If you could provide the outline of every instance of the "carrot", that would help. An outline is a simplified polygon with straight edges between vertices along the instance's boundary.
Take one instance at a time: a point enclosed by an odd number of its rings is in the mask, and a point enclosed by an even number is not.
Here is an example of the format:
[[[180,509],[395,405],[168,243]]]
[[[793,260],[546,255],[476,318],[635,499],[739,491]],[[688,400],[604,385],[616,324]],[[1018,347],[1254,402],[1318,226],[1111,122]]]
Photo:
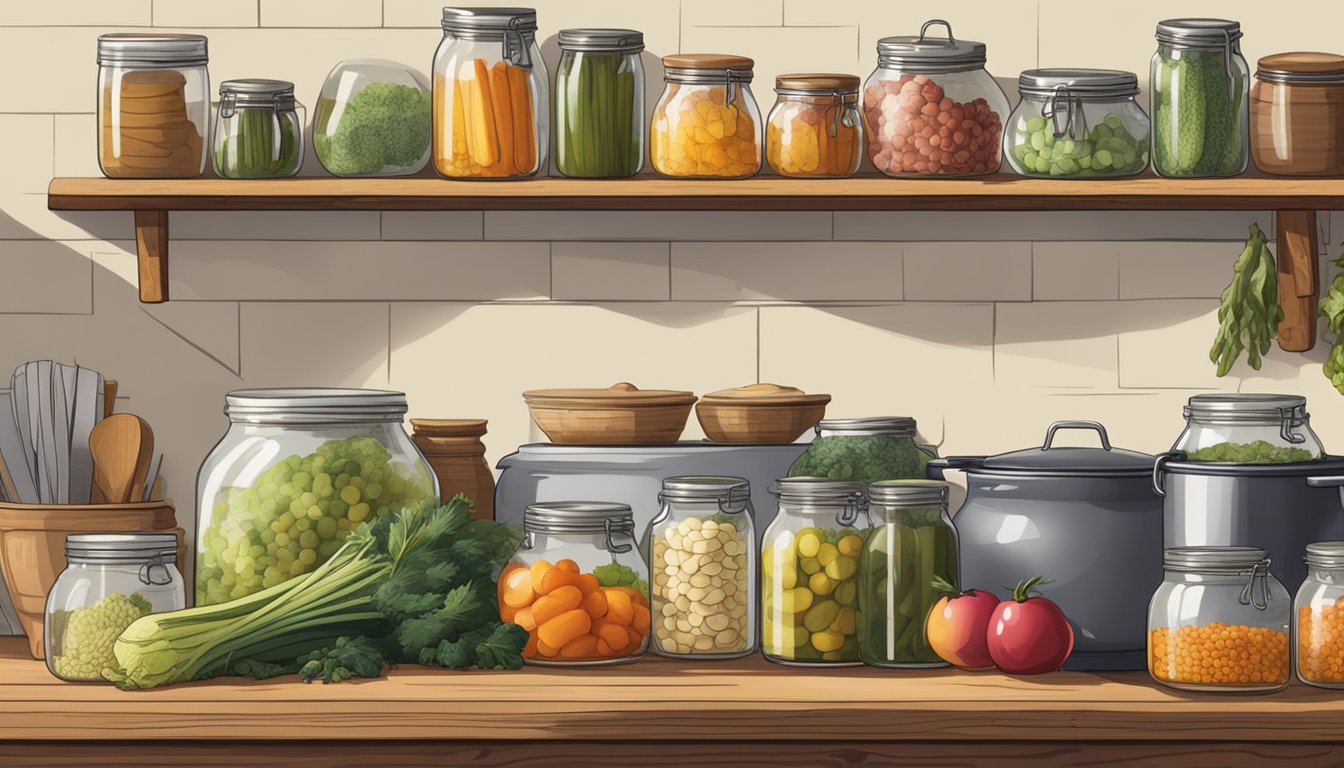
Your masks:
[[[595,634],[601,639],[614,649],[622,649],[629,645],[629,641],[628,634],[625,627],[605,621],[600,621],[595,624]]]
[[[523,658],[531,658],[537,655],[538,651],[538,640],[535,634],[529,634],[529,638],[521,654]]]
[[[628,596],[633,604],[647,604],[647,597],[642,593],[630,587],[622,586],[606,588],[608,589],[620,591]]]
[[[515,137],[510,96],[510,87],[506,63],[502,61],[496,63],[489,73],[491,84],[491,92],[500,150],[498,163],[500,174],[506,176],[515,175],[514,163],[515,159],[514,148]]]
[[[584,598],[583,607],[588,614],[595,619],[603,617],[608,612],[608,602],[604,593],[600,589],[588,595]]]
[[[580,575],[579,587],[585,596],[592,594],[600,589],[600,583],[596,576],[592,574],[585,573]]]
[[[626,627],[629,641],[627,648],[633,652],[639,650],[643,644],[647,636],[639,632],[632,627]]]
[[[577,574],[564,570],[558,566],[547,571],[539,585],[539,593],[548,594],[562,586],[570,585],[579,588],[580,578]]]
[[[576,561],[567,558],[558,560],[555,564],[555,567],[573,574],[580,574],[580,569]]]
[[[560,649],[559,658],[576,659],[592,658],[598,654],[598,639],[590,634],[583,634],[573,639]]]
[[[529,569],[516,565],[512,570],[506,571],[499,580],[500,600],[502,604],[515,609],[528,606],[537,598]]]
[[[598,637],[597,644],[597,652],[599,656],[607,657],[615,655],[616,650],[602,639]]]
[[[529,632],[534,632],[538,626],[532,608],[523,608],[517,610],[511,621]]]
[[[538,586],[542,584],[545,573],[554,567],[548,560],[539,560],[530,567],[531,584],[534,585],[534,589]]]
[[[466,86],[469,92],[470,102],[468,113],[471,126],[469,143],[472,159],[482,166],[492,166],[498,159],[498,138],[496,134],[496,125],[488,73],[483,59],[474,59],[472,76]]]
[[[539,641],[555,648],[562,648],[569,642],[575,638],[589,633],[592,622],[591,618],[585,611],[575,609],[561,614],[539,625],[537,631]]]
[[[634,607],[634,615],[632,625],[636,630],[646,635],[650,632],[651,616],[649,609],[642,605],[636,604]]]
[[[520,67],[508,66],[507,71],[510,83],[510,93],[512,104],[513,128],[515,132],[514,148],[515,156],[514,164],[518,173],[531,173],[537,164],[536,151],[535,121],[532,103],[532,90],[527,71]]]
[[[607,619],[617,624],[630,625],[634,616],[634,606],[629,596],[618,588],[603,588],[608,602],[608,610],[606,614]]]
[[[538,654],[544,657],[555,657],[559,654],[559,649],[549,645],[538,638],[536,646]]]
[[[562,614],[579,608],[583,601],[582,594],[576,586],[565,586],[557,589],[551,594],[540,597],[531,607],[531,613],[538,626]]]
[[[523,609],[513,608],[502,603],[501,602],[499,609],[500,619],[505,622],[513,623],[517,613]]]

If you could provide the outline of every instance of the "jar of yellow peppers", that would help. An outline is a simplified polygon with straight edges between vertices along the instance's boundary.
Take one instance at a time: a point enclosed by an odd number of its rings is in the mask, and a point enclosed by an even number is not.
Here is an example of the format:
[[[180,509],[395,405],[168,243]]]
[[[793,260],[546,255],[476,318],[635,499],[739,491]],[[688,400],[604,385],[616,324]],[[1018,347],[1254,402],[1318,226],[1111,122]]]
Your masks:
[[[856,172],[860,164],[861,120],[858,108],[859,77],[842,74],[789,74],[776,77],[777,100],[767,119],[766,134],[766,156],[771,168],[781,176],[813,178],[822,177],[848,177]]]
[[[447,8],[442,9],[444,37],[436,52],[433,67],[433,159],[437,172],[449,178],[516,178],[533,176],[545,166],[549,115],[548,78],[535,37],[537,27],[536,10],[529,8]]]
[[[680,54],[663,57],[666,87],[653,113],[651,129],[651,153],[654,170],[665,176],[687,178],[746,178],[757,174],[761,163],[760,112],[750,88],[754,64],[751,58],[716,54]]]

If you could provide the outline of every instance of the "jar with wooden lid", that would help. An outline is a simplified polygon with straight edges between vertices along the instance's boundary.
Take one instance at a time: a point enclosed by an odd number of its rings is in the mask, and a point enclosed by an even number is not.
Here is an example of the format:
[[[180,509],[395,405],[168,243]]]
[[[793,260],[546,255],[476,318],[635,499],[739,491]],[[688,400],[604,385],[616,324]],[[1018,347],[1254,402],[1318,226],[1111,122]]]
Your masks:
[[[450,499],[459,494],[465,495],[473,503],[473,517],[480,519],[494,519],[494,477],[484,457],[485,447],[481,438],[486,434],[488,421],[483,419],[411,419],[413,441],[425,457],[438,480],[441,498]]]
[[[845,74],[790,74],[776,77],[777,100],[767,119],[766,155],[771,168],[781,176],[808,178],[846,177],[855,173],[859,166],[862,127],[858,107],[859,77]]]
[[[1267,56],[1259,60],[1250,94],[1251,156],[1256,168],[1267,174],[1295,176],[1333,176],[1344,174],[1344,153],[1339,145],[1344,138],[1344,56],[1317,52],[1293,52]]]
[[[680,54],[663,57],[666,87],[653,113],[651,129],[651,153],[654,170],[665,176],[684,178],[746,178],[756,174],[761,166],[760,112],[750,87],[753,76],[754,61],[746,57],[716,54]]]
[[[193,178],[201,175],[206,168],[210,108],[207,39],[199,35],[115,33],[98,37],[98,86],[99,164],[104,175],[114,178]]]

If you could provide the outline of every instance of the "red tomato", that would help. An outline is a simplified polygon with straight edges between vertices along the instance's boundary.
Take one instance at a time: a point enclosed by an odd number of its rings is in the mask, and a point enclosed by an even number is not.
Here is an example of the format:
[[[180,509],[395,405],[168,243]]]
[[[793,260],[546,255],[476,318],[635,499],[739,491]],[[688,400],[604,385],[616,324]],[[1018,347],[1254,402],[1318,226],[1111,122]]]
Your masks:
[[[988,651],[995,665],[1007,674],[1026,675],[1047,673],[1059,670],[1072,651],[1074,640],[1073,631],[1064,614],[1055,603],[1043,597],[1029,597],[1030,589],[1043,581],[1040,576],[1017,585],[1012,599],[1001,602],[994,610],[988,630]]]
[[[940,657],[954,666],[966,669],[989,669],[995,666],[987,647],[989,622],[1000,600],[991,593],[972,589],[956,596],[941,598],[930,611],[926,624],[926,635],[930,646]]]

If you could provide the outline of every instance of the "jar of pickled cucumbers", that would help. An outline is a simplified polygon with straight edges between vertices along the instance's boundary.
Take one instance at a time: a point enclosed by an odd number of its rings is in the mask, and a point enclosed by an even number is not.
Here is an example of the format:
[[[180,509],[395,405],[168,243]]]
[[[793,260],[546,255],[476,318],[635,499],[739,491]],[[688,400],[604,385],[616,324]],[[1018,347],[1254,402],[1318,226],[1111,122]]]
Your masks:
[[[645,85],[641,54],[645,48],[642,32],[625,29],[563,29],[558,36],[562,53],[556,84],[554,137],[556,167],[563,176],[574,178],[620,178],[634,176],[643,166],[647,133],[644,127]]]
[[[761,166],[760,112],[750,87],[753,76],[754,61],[747,57],[713,54],[679,54],[663,57],[666,87],[653,113],[650,135],[652,162],[655,171],[665,176],[685,178],[746,178],[756,174]]]
[[[1239,175],[1246,169],[1249,157],[1249,106],[1250,70],[1240,48],[1241,28],[1237,21],[1203,18],[1161,20],[1156,27],[1157,50],[1150,63],[1150,91],[1152,124],[1152,163],[1155,173],[1165,177],[1223,177]]]
[[[762,541],[762,650],[767,660],[788,665],[860,665],[857,617],[859,563],[866,524],[863,487],[858,483],[809,477],[779,479],[771,490],[779,499],[779,512],[765,532]]]
[[[777,100],[767,119],[766,155],[771,168],[781,176],[813,178],[850,176],[856,172],[860,163],[861,121],[857,107],[859,83],[858,76],[840,74],[792,74],[779,76],[776,81]]]

